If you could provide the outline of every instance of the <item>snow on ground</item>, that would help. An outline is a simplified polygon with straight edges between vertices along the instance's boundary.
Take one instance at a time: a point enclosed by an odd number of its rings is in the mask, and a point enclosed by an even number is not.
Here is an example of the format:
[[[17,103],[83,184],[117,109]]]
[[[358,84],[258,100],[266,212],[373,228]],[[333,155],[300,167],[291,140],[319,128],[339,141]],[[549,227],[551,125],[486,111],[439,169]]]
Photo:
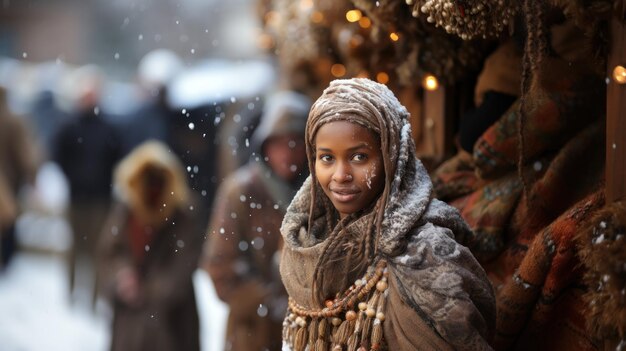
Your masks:
[[[21,215],[16,226],[18,244],[22,247],[4,272],[0,271],[0,351],[103,351],[109,349],[111,311],[105,302],[99,301],[95,312],[90,308],[88,292],[84,292],[74,304],[70,303],[68,276],[65,260],[66,254],[71,242],[70,228],[62,216],[62,210],[67,199],[67,186],[59,175],[60,170],[53,164],[47,164],[38,174],[36,194],[29,194],[31,202],[36,202],[38,206],[31,206],[32,210]],[[212,283],[206,272],[198,270],[193,277],[200,321],[200,339],[202,351],[222,351],[223,342],[228,307],[217,299]]]
[[[205,271],[197,270],[193,278],[196,295],[200,321],[201,334],[200,339],[202,351],[222,351],[225,334],[226,320],[228,313],[228,306],[219,300],[215,292],[211,279]]]
[[[12,262],[7,271],[0,275],[0,332],[0,351],[75,350],[94,351],[107,350],[108,326],[103,316],[98,316],[85,309],[71,308],[68,301],[65,267],[59,256],[24,253],[19,253]]]
[[[108,350],[110,337],[110,308],[100,301],[94,313],[86,302],[70,304],[66,268],[63,256],[56,253],[47,253],[22,251],[17,254],[5,272],[0,273],[0,351],[99,351]],[[194,275],[194,285],[197,295],[198,307],[201,326],[201,339],[202,351],[217,351],[222,350],[227,307],[217,299],[210,279],[204,271],[197,271]]]

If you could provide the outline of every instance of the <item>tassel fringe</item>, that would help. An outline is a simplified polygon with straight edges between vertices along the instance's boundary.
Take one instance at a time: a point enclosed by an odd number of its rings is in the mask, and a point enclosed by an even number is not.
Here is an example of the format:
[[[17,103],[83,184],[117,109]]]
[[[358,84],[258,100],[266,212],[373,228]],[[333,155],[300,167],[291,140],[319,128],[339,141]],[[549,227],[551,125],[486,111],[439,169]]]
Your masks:
[[[384,263],[379,262],[375,270],[371,268],[363,279],[359,279],[344,295],[343,299],[338,298],[331,302],[322,310],[310,311],[301,307],[290,300],[289,311],[283,323],[283,340],[295,351],[364,351],[385,350],[383,330],[383,324],[385,317],[385,305],[388,293],[387,270]]]

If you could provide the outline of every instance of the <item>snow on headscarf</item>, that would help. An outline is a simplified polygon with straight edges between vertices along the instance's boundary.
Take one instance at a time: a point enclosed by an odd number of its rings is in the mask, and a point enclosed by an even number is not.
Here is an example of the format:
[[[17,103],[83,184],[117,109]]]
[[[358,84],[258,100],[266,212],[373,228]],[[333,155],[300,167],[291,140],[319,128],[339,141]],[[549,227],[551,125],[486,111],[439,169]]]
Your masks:
[[[431,349],[442,337],[453,349],[488,349],[487,340],[495,324],[495,302],[492,288],[483,270],[468,250],[455,242],[454,237],[471,235],[471,231],[456,209],[432,197],[432,184],[426,170],[416,156],[408,119],[408,112],[385,86],[366,79],[334,80],[312,107],[306,129],[307,152],[311,174],[297,194],[287,210],[281,229],[285,244],[280,265],[281,277],[290,297],[304,308],[324,308],[325,299],[341,294],[364,273],[363,267],[381,258],[388,262],[391,285],[388,302],[389,322],[385,322],[385,338],[394,349]],[[336,211],[320,187],[315,177],[315,135],[321,126],[334,121],[349,121],[369,128],[380,136],[385,176],[384,189],[375,204],[359,213],[351,214],[338,222]],[[408,335],[399,324],[414,325],[427,324],[421,333]]]
[[[315,135],[321,126],[330,122],[343,120],[359,124],[373,131],[380,136],[381,151],[384,156],[385,187],[376,207],[376,244],[377,250],[386,255],[392,256],[402,249],[402,237],[421,219],[432,199],[432,183],[421,162],[417,159],[409,121],[410,116],[407,110],[386,86],[364,78],[334,80],[313,105],[309,115],[305,134],[308,160],[313,180],[315,176]],[[316,183],[312,187],[310,179],[303,187],[310,189],[310,199],[316,199],[321,191]],[[314,213],[318,211],[316,201],[307,201],[311,221]]]
[[[309,153],[313,152],[312,146],[318,129],[324,124],[340,120],[346,120],[360,124],[378,134],[381,139],[381,150],[386,151],[392,151],[390,145],[398,145],[402,133],[401,129],[406,126],[405,132],[410,136],[410,127],[408,123],[409,113],[400,103],[394,95],[386,86],[364,78],[357,78],[353,79],[332,81],[329,86],[311,108],[307,125],[306,134],[307,143]],[[393,165],[396,161],[398,153],[393,151],[390,159],[386,159],[386,165]],[[385,168],[388,173],[394,173]]]

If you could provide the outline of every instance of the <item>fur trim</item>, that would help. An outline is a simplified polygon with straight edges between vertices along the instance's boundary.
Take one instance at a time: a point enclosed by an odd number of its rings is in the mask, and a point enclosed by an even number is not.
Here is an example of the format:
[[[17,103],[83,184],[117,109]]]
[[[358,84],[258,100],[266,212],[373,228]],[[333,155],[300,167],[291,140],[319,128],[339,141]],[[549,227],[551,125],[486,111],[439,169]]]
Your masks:
[[[118,198],[135,212],[140,220],[148,224],[156,224],[162,222],[178,208],[185,206],[189,200],[188,188],[182,165],[178,159],[162,143],[155,141],[147,141],[135,149],[118,164],[115,171],[115,191]],[[146,203],[145,180],[146,172],[151,169],[163,170],[165,177],[165,185],[159,199],[162,205],[151,209]]]
[[[577,236],[580,258],[586,269],[584,280],[589,290],[584,296],[589,308],[589,317],[587,327],[591,335],[599,340],[624,340],[626,334],[626,202],[620,202],[607,205],[594,216]]]

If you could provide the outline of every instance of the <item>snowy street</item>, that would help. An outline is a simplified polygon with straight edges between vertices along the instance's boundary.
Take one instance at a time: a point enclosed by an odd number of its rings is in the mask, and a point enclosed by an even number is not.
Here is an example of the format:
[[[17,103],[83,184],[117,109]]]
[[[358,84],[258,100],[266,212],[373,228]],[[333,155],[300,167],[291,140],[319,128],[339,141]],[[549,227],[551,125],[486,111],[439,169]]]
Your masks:
[[[71,308],[67,297],[66,268],[59,256],[30,253],[20,253],[15,258],[7,272],[0,276],[0,337],[2,351],[73,350],[98,351],[107,349],[108,335],[108,323],[105,317],[92,314],[88,308]]]
[[[105,304],[100,304],[95,314],[84,304],[69,305],[66,268],[62,256],[57,254],[26,252],[19,252],[5,273],[0,273],[0,351],[32,351],[47,350],[54,351],[100,351],[108,349],[109,337],[109,314]],[[201,325],[201,343],[203,351],[221,350],[227,308],[216,299],[210,281],[205,273],[196,272],[194,279]]]

